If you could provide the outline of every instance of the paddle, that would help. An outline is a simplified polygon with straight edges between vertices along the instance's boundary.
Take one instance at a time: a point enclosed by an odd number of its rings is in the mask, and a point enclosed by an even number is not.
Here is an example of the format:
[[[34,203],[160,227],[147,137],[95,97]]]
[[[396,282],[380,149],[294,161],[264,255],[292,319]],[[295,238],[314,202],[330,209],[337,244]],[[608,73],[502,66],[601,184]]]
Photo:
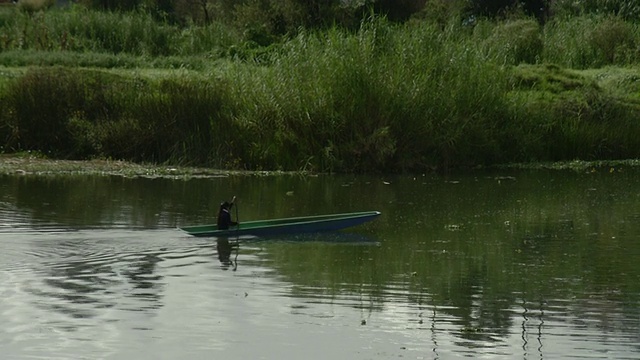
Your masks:
[[[234,262],[234,266],[232,270],[232,271],[236,271],[237,269],[237,261],[239,250],[239,227],[240,227],[238,211],[238,206],[239,205],[235,204],[236,210],[235,208],[236,218],[236,254]],[[235,195],[232,199],[232,203],[235,203],[236,196],[235,198]]]
[[[235,195],[232,199],[231,204],[235,205],[236,209],[235,208],[236,218],[236,227],[239,232],[240,223],[239,225],[238,205],[236,204],[235,203],[236,197]]]

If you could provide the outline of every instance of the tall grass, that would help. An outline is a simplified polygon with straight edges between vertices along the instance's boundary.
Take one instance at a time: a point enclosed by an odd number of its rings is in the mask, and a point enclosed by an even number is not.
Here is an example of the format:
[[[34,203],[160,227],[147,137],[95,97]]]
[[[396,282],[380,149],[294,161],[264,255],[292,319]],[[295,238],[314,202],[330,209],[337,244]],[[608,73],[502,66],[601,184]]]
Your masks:
[[[482,162],[486,160],[472,155],[488,150],[499,158],[498,130],[507,117],[505,98],[507,84],[505,70],[492,63],[484,61],[484,56],[474,49],[472,39],[464,39],[454,27],[442,33],[432,26],[420,26],[413,28],[394,28],[381,21],[366,23],[355,36],[335,29],[326,33],[303,33],[287,44],[286,51],[272,59],[273,65],[254,76],[239,79],[244,101],[239,107],[249,111],[240,113],[240,121],[257,134],[265,135],[252,137],[250,158],[255,158],[255,163],[279,163],[291,168],[313,165],[320,170],[341,170],[408,169],[420,167]],[[252,86],[257,80],[260,86]]]
[[[640,63],[640,24],[628,22],[616,17],[588,15],[586,16],[574,17],[550,22],[544,29],[544,46],[543,57],[545,62],[558,64],[570,68],[583,69],[613,65],[620,65],[624,66]]]
[[[101,82],[107,80],[99,74],[95,76],[89,73],[78,73],[74,74],[60,69],[56,69],[49,71],[33,71],[16,80],[8,88],[3,100],[7,126],[10,130],[11,135],[6,144],[9,149],[32,149],[59,156],[76,156],[78,150],[76,146],[77,138],[69,128],[68,123],[74,119],[94,119],[102,113],[109,113],[109,104],[105,102],[105,92]]]
[[[640,102],[618,94],[618,91],[605,91],[595,80],[586,78],[574,72],[551,65],[543,67],[526,66],[517,68],[513,77],[515,91],[510,94],[515,110],[514,117],[505,130],[514,143],[510,147],[514,153],[511,161],[550,161],[580,159],[585,160],[637,158],[640,154],[638,148],[640,142],[635,135],[640,129],[640,123],[636,120],[640,114]]]
[[[172,57],[214,59],[225,57],[238,57],[246,60],[270,54],[269,48],[260,47],[255,41],[246,41],[246,34],[249,30],[218,22],[203,26],[192,24],[181,26],[159,21],[150,14],[142,12],[104,12],[86,9],[80,6],[73,6],[68,9],[52,9],[33,13],[20,11],[16,8],[6,9],[0,13],[0,52],[23,50],[52,52],[106,54],[141,57],[145,63],[159,57]],[[619,17],[598,15],[583,15],[572,17],[553,18],[542,27],[534,19],[517,19],[498,22],[483,20],[462,27],[454,17],[446,23],[441,22],[435,23],[413,21],[403,25],[405,32],[422,27],[430,27],[442,37],[452,39],[452,35],[466,41],[471,37],[476,41],[469,46],[502,65],[517,65],[521,63],[553,63],[568,67],[581,69],[611,65],[627,65],[640,63],[640,24],[626,21]],[[389,25],[376,26],[378,32],[389,30]],[[336,31],[329,28],[327,36]],[[65,61],[61,58],[55,61]]]
[[[533,64],[541,61],[541,57],[544,46],[541,29],[537,21],[530,19],[519,19],[517,20],[497,24],[489,23],[485,21],[474,29],[474,36],[483,45],[482,47],[488,57],[504,64],[513,64],[528,63]],[[482,34],[483,29],[489,33],[485,35]]]
[[[127,13],[94,11],[78,6],[73,6],[69,9],[52,9],[48,11],[31,13],[14,10],[10,17],[5,13],[0,21],[0,51],[19,49],[25,50],[65,51],[122,54],[141,56],[182,56],[210,54],[218,57],[226,52],[229,47],[237,42],[238,37],[233,30],[219,23],[203,26],[193,26],[185,28],[157,21],[151,14],[140,12],[131,12]]]
[[[235,160],[231,143],[236,130],[232,121],[228,85],[225,81],[213,79],[205,81],[175,77],[162,80],[153,84],[139,83],[141,93],[129,91],[115,100],[126,109],[122,117],[102,122],[101,126],[97,130],[100,134],[103,153],[113,157],[131,159],[138,161],[168,162],[195,165],[208,165],[227,166]]]
[[[608,61],[634,63],[633,46],[637,40],[635,25],[616,23],[617,19],[584,18],[575,21],[583,31],[578,33],[560,23],[543,27],[528,19],[507,23],[480,22],[473,28],[453,21],[446,23],[413,22],[400,26],[376,17],[363,22],[357,32],[333,28],[322,32],[302,31],[294,38],[261,52],[260,56],[230,60],[225,65],[192,55],[197,52],[208,53],[207,45],[218,31],[197,27],[178,30],[166,24],[157,24],[160,35],[167,31],[167,43],[160,41],[157,50],[148,50],[154,36],[141,34],[144,44],[127,43],[126,35],[153,24],[142,15],[125,15],[134,17],[115,38],[123,40],[120,56],[103,54],[94,58],[71,51],[12,50],[0,52],[0,60],[32,56],[45,64],[54,56],[95,62],[120,61],[122,67],[177,67],[181,60],[198,71],[171,71],[168,76],[144,76],[135,71],[88,70],[71,67],[38,67],[0,87],[0,139],[7,150],[37,150],[59,156],[84,157],[102,156],[134,160],[259,169],[334,171],[420,171],[426,169],[484,165],[517,161],[640,157],[640,130],[640,106],[622,91],[610,92],[596,81],[555,65],[540,65],[547,60],[579,67],[603,65]],[[96,14],[86,20],[91,26],[81,25],[82,17],[54,21],[41,14],[43,20],[66,23],[53,34],[66,29],[89,49],[94,49],[88,39],[104,39],[106,35],[87,35],[87,28],[98,33],[101,16],[119,22],[124,15]],[[621,39],[622,47],[607,47],[604,39]],[[573,42],[572,36],[583,35],[587,45]],[[166,52],[176,56],[151,56]],[[103,40],[96,49],[106,49]],[[548,51],[556,43],[557,52]],[[29,42],[39,38],[27,35]]]
[[[3,105],[0,115],[6,150],[37,150],[49,155],[76,158],[102,156],[145,161],[216,165],[223,165],[232,158],[227,142],[227,134],[234,131],[229,110],[230,103],[228,85],[223,81],[211,80],[204,82],[199,78],[185,80],[179,77],[151,80],[138,77],[131,78],[99,71],[58,68],[44,68],[31,70],[11,83],[2,95]]]

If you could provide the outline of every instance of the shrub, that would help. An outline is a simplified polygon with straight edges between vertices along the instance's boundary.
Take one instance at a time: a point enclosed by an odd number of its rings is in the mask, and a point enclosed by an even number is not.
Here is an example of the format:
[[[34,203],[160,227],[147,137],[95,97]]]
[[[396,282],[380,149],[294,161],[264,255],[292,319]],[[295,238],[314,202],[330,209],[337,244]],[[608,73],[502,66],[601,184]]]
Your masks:
[[[540,61],[543,50],[543,44],[540,26],[535,20],[529,19],[524,20],[515,20],[502,23],[494,27],[491,36],[486,40],[489,57],[496,59],[499,63],[515,65],[522,63],[527,63],[532,64]]]
[[[591,39],[592,45],[596,50],[601,58],[601,65],[614,65],[612,64],[624,65],[632,62],[637,59],[636,39],[634,35],[632,26],[619,18],[613,17],[607,17],[594,28],[591,34]]]
[[[55,0],[20,0],[17,4],[18,9],[28,13],[32,13],[37,11],[46,9],[51,7],[55,4]]]
[[[108,100],[109,88],[115,84],[114,79],[109,79],[99,72],[85,71],[72,71],[61,68],[37,68],[28,71],[25,75],[13,81],[8,87],[4,104],[9,113],[6,117],[6,123],[12,130],[13,134],[6,144],[8,148],[15,150],[35,150],[59,156],[83,157],[95,154],[95,144],[92,140],[91,125],[98,119],[114,112]],[[78,140],[78,136],[85,138]]]
[[[126,109],[121,116],[105,119],[99,123],[97,132],[103,155],[140,161],[151,161],[158,162],[171,161],[175,163],[194,164],[220,164],[228,159],[228,133],[234,131],[231,114],[229,110],[229,90],[224,81],[210,80],[169,78],[154,82],[142,81],[127,89],[120,96],[115,96],[111,99],[120,108]]]
[[[640,4],[635,0],[585,0],[581,1],[569,0],[556,0],[551,3],[551,11],[556,17],[565,18],[573,16],[588,15],[592,15],[617,16],[629,21],[636,21],[640,20]]]

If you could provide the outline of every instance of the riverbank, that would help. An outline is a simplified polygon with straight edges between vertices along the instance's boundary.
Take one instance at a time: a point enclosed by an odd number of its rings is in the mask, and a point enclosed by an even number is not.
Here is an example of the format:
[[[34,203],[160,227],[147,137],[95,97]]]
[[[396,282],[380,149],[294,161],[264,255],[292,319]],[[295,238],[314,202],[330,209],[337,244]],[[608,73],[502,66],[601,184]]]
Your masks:
[[[13,175],[18,176],[41,175],[89,175],[112,176],[158,178],[204,178],[238,176],[314,175],[314,174],[301,172],[263,171],[248,171],[226,170],[197,167],[177,167],[152,164],[141,164],[125,161],[100,159],[86,160],[64,160],[48,159],[40,155],[25,154],[0,154],[0,175]],[[640,159],[632,159],[630,160],[591,161],[577,161],[534,163],[522,163],[498,165],[482,169],[469,170],[470,172],[495,169],[500,170],[570,170],[578,172],[612,171],[623,171],[622,169],[630,167],[640,167]]]
[[[144,164],[118,160],[95,159],[91,160],[71,160],[49,159],[39,155],[25,154],[0,154],[0,175],[80,175],[96,175],[152,178],[156,177],[169,178],[201,178],[236,176],[244,175],[261,176],[275,174],[275,172],[254,172],[213,169],[209,168],[164,166],[155,164]]]
[[[640,125],[640,102],[637,97],[640,69],[610,67],[601,69],[573,70],[551,65],[521,65],[500,70],[504,89],[489,102],[476,102],[479,113],[467,104],[432,104],[435,100],[423,93],[424,99],[408,100],[409,91],[383,97],[381,93],[369,94],[346,105],[328,90],[313,102],[332,100],[339,109],[315,110],[308,114],[283,93],[268,101],[265,97],[276,83],[262,84],[254,103],[235,93],[249,86],[243,82],[232,85],[218,75],[208,79],[202,72],[164,69],[143,69],[3,68],[0,72],[0,97],[6,105],[0,113],[0,136],[5,139],[4,152],[36,151],[50,158],[114,158],[136,163],[166,164],[240,171],[365,172],[405,172],[444,171],[448,169],[484,167],[515,163],[545,163],[640,158]],[[439,97],[444,103],[452,100]]]
[[[455,22],[443,28],[428,22],[412,22],[399,26],[378,18],[363,21],[357,32],[336,28],[305,32],[263,48],[252,56],[168,55],[71,51],[52,46],[47,50],[10,48],[0,54],[0,103],[0,152],[36,151],[56,159],[120,159],[137,163],[166,164],[217,169],[357,173],[416,173],[495,166],[499,164],[640,159],[640,115],[638,54],[625,41],[610,49],[600,36],[610,31],[622,31],[631,43],[640,42],[635,26],[618,19],[590,16],[564,20],[542,27],[531,18],[500,22],[481,21],[472,28]],[[43,13],[64,28],[78,13],[60,13],[60,19]],[[590,33],[578,43],[569,42],[577,28]]]

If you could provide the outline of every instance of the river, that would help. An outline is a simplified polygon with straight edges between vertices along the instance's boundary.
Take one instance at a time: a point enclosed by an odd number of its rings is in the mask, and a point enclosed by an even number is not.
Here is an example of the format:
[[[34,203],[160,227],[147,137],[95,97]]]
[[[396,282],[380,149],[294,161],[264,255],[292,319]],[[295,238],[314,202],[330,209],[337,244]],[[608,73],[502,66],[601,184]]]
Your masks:
[[[518,358],[523,359],[593,358],[636,359],[640,350],[640,168],[594,168],[582,171],[508,170],[441,175],[401,175],[241,176],[194,178],[155,178],[88,175],[0,175],[0,358],[5,359],[392,359]],[[237,215],[240,221],[378,209],[382,214],[378,219],[345,232],[266,239],[221,240],[189,237],[177,227],[213,222],[219,202],[238,195]]]

